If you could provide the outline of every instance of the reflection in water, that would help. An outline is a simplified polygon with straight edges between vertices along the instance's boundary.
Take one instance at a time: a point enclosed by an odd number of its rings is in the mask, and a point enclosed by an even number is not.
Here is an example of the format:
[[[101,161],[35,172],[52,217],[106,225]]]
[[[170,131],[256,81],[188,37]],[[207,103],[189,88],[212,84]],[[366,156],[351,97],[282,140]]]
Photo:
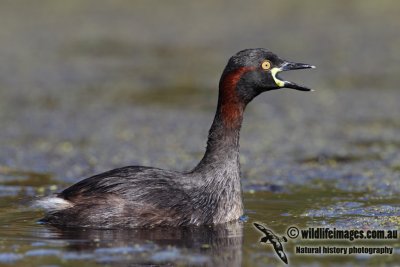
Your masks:
[[[197,263],[206,264],[212,266],[242,266],[243,225],[241,222],[233,222],[227,224],[212,226],[173,228],[133,229],[114,230],[94,229],[56,228],[52,226],[48,226],[50,231],[54,233],[55,239],[70,240],[66,249],[70,251],[83,253],[96,254],[101,251],[103,253],[117,253],[134,254],[134,257],[129,258],[130,263],[143,264],[148,264],[151,262],[176,262]],[[118,261],[127,260],[119,255]]]
[[[244,199],[248,223],[237,222],[210,227],[165,228],[118,230],[108,230],[61,228],[35,223],[43,215],[41,211],[35,211],[21,207],[18,203],[20,196],[8,197],[0,197],[0,265],[4,263],[14,263],[19,266],[96,266],[103,263],[112,266],[222,266],[275,266],[283,263],[277,256],[270,242],[265,246],[259,242],[264,236],[253,227],[252,222],[259,222],[272,231],[279,237],[285,235],[287,227],[294,225],[303,228],[313,225],[350,228],[355,226],[360,228],[364,226],[376,229],[387,227],[398,229],[398,223],[395,219],[398,214],[398,198],[387,199],[363,200],[365,195],[361,193],[315,190],[310,198],[310,188],[304,187],[290,193],[257,192],[244,194]],[[359,257],[306,257],[294,254],[294,247],[299,243],[289,240],[282,245],[291,265],[318,266],[330,263],[359,265]],[[398,266],[399,257],[398,250],[393,257],[366,257],[363,265],[374,266],[384,259],[386,265]],[[365,216],[369,214],[375,214],[377,210],[386,212],[380,215],[377,221],[376,215]],[[388,246],[395,246],[388,242]]]

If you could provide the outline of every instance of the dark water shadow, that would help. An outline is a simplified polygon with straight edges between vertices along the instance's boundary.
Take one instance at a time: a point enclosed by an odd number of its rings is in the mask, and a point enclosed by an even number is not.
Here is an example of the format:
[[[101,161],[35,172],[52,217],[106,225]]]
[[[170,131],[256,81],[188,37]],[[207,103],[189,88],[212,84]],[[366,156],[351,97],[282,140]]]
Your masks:
[[[242,266],[243,225],[240,221],[226,224],[213,226],[173,228],[131,229],[114,229],[108,230],[100,229],[58,228],[50,226],[45,226],[52,233],[53,239],[58,239],[64,241],[68,241],[64,249],[67,252],[75,252],[81,254],[92,255],[93,261],[120,264],[121,262],[138,265],[159,264],[174,264],[178,263],[194,265],[221,266]]]

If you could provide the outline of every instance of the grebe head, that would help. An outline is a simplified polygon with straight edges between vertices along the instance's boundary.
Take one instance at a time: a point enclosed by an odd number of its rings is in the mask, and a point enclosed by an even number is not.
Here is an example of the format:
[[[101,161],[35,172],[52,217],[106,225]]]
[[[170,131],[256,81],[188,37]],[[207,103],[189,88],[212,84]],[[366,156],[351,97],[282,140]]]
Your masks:
[[[280,72],[300,69],[315,68],[315,66],[302,63],[295,63],[279,58],[278,56],[264,48],[242,50],[230,58],[221,78],[220,84],[220,88],[235,87],[237,91],[238,97],[246,103],[262,92],[284,88],[289,88],[304,91],[312,91],[308,87],[302,86],[290,81],[283,80],[279,75]]]

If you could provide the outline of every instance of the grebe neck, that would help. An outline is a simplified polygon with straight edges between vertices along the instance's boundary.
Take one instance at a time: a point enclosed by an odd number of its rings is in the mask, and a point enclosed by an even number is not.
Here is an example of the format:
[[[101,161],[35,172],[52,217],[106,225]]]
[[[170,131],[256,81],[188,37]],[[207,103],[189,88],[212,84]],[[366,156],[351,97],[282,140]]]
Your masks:
[[[193,171],[201,172],[216,168],[218,168],[218,172],[222,171],[227,168],[230,168],[230,172],[235,171],[239,174],[239,143],[240,131],[243,119],[243,114],[247,103],[242,100],[238,96],[238,89],[240,78],[250,69],[244,68],[240,69],[223,74],[220,81],[218,103],[216,113],[211,127],[209,132],[206,151],[204,156],[200,162]]]

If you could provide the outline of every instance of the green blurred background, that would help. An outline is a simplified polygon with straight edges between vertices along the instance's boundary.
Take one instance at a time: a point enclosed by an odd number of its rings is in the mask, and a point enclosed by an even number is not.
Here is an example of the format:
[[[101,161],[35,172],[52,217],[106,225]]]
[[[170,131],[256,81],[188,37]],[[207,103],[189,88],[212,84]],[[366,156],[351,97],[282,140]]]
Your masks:
[[[399,81],[400,39],[398,32],[400,21],[398,17],[399,5],[397,1],[245,1],[73,1],[2,1],[0,13],[0,50],[2,61],[0,75],[2,91],[10,91],[21,99],[36,96],[49,95],[56,98],[63,94],[80,92],[85,93],[88,88],[99,87],[107,91],[116,87],[128,87],[132,90],[144,90],[162,87],[179,87],[184,86],[214,89],[224,64],[231,55],[241,49],[252,47],[265,47],[286,58],[311,62],[318,66],[318,72],[313,75],[304,75],[303,79],[317,87],[341,89],[352,88],[395,88]]]

